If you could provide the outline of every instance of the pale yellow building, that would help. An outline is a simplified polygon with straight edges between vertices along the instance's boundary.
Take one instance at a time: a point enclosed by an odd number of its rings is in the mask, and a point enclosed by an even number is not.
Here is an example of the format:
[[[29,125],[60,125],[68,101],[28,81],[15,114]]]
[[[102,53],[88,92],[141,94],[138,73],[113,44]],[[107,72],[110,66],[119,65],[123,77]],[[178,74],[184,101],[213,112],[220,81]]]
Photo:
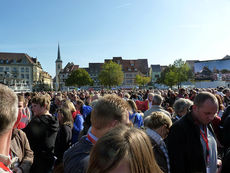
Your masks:
[[[34,87],[38,84],[46,84],[50,86],[52,89],[52,77],[46,72],[44,72],[40,63],[37,59],[37,58],[30,57],[30,56],[24,53],[10,53],[0,52],[0,82],[5,84],[9,86],[23,86],[29,90],[29,91],[33,91]]]

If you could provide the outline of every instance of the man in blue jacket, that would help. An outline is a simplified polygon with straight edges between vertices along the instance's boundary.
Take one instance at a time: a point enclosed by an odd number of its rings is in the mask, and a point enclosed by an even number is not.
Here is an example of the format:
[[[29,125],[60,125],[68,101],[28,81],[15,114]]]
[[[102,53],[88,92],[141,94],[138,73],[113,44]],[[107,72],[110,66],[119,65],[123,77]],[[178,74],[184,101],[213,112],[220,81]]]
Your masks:
[[[91,127],[89,130],[87,135],[82,137],[82,138],[69,149],[65,152],[63,162],[64,160],[64,173],[81,173],[85,172],[88,164],[90,151],[93,145],[97,142],[98,138],[102,137],[105,133],[119,124],[129,124],[129,115],[128,110],[129,106],[127,102],[121,98],[115,95],[108,95],[98,100],[93,109],[91,115]]]

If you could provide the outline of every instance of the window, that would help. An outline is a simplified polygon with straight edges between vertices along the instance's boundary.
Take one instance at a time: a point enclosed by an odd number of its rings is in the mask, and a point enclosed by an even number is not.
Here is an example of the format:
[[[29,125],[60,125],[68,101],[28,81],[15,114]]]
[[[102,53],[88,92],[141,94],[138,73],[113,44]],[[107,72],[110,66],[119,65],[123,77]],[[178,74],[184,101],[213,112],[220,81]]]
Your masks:
[[[24,67],[21,67],[21,72],[24,72]]]
[[[133,67],[134,65],[134,61],[130,61],[131,66]]]
[[[132,78],[132,74],[126,74],[127,79],[128,78]]]
[[[0,72],[3,72],[3,67],[0,67]]]
[[[126,80],[127,85],[128,84],[132,84],[134,82],[131,80]]]
[[[159,78],[159,74],[158,74],[154,76],[156,77],[154,78]]]
[[[12,72],[17,72],[17,68],[15,67],[13,67],[12,70]]]
[[[6,66],[5,71],[9,72],[9,67],[7,67]]]
[[[24,79],[24,74],[21,74],[21,78]]]
[[[29,74],[26,74],[26,79],[29,79]]]
[[[27,66],[26,68],[26,72],[29,72],[29,68]]]

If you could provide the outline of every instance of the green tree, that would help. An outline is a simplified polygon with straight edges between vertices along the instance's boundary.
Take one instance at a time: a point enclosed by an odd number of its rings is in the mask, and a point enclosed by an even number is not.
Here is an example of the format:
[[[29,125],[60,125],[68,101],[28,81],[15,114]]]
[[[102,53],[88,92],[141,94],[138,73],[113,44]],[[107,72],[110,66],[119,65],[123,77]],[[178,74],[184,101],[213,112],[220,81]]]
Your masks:
[[[177,85],[179,89],[180,86],[181,88],[181,83],[186,81],[193,80],[193,75],[192,71],[188,65],[183,61],[181,60],[183,59],[177,59],[179,60],[175,60],[173,64],[168,66],[162,73],[161,71],[161,76],[157,82],[157,83],[161,83],[171,87],[174,85]]]
[[[110,86],[118,86],[122,84],[124,78],[124,74],[123,74],[121,65],[118,64],[112,61],[109,61],[103,65],[102,69],[99,75],[99,80],[102,85],[107,86],[110,88],[112,87]]]
[[[193,79],[193,75],[192,71],[186,62],[182,61],[182,59],[177,59],[179,60],[175,60],[173,66],[175,66],[175,69],[174,67],[176,74],[175,73],[176,81],[179,89],[181,87],[181,83],[187,81],[188,81]]]
[[[93,81],[90,77],[89,73],[84,69],[76,69],[78,70],[74,70],[70,75],[65,82],[67,86],[77,86],[79,87],[87,85],[92,85]]]
[[[177,81],[175,77],[176,76],[176,72],[175,71],[174,72],[172,68],[171,70],[168,70],[170,71],[165,74],[164,83],[164,84],[170,87],[171,89],[173,85],[177,84]]]
[[[229,73],[230,71],[227,69],[222,69],[221,72],[223,74]]]
[[[144,86],[149,83],[151,79],[149,78],[151,77],[148,77],[142,76],[138,74],[137,76],[136,74],[135,83],[138,84],[140,86]]]

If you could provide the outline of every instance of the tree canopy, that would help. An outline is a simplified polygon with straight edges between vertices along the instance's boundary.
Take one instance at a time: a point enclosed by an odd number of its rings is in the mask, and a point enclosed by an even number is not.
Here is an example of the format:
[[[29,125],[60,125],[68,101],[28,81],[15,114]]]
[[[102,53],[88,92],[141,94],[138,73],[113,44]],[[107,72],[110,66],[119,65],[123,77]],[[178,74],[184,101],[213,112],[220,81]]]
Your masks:
[[[112,87],[110,86],[118,86],[122,84],[124,78],[124,74],[123,74],[121,65],[118,64],[112,61],[109,61],[104,64],[101,71],[99,75],[99,80],[102,85],[107,86],[110,88]]]
[[[89,73],[84,69],[76,69],[78,70],[74,70],[70,75],[65,82],[67,86],[77,86],[79,87],[87,85],[92,85],[93,81],[90,77]]]
[[[144,86],[149,83],[151,79],[149,78],[151,77],[148,77],[142,76],[138,74],[137,76],[136,74],[135,83],[138,84],[140,86]]]
[[[166,67],[164,71],[162,73],[161,71],[161,76],[157,81],[157,83],[161,83],[166,85],[170,87],[172,87],[174,85],[178,85],[178,88],[181,87],[181,83],[187,81],[191,80],[193,79],[193,75],[192,71],[188,65],[183,61],[181,60],[183,59],[177,59],[179,60],[175,60],[173,64]]]

